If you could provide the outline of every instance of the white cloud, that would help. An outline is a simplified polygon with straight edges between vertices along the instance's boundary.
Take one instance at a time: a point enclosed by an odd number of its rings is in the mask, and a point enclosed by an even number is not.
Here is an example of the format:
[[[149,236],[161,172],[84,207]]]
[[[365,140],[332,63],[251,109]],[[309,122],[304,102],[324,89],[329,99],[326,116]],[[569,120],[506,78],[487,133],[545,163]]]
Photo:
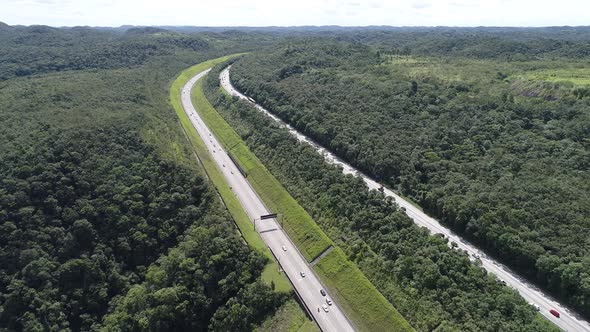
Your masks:
[[[420,1],[418,2],[413,2],[412,4],[412,8],[417,9],[427,8],[432,6],[432,4],[428,2]]]
[[[586,0],[425,0],[372,0],[368,1],[354,0],[307,0],[287,1],[265,0],[165,0],[17,0],[0,0],[0,21],[10,24],[45,24],[55,26],[67,25],[116,26],[127,24],[145,25],[253,26],[332,25],[354,26],[359,25],[428,26],[444,25],[453,26],[537,26],[560,25],[590,25],[590,1]]]

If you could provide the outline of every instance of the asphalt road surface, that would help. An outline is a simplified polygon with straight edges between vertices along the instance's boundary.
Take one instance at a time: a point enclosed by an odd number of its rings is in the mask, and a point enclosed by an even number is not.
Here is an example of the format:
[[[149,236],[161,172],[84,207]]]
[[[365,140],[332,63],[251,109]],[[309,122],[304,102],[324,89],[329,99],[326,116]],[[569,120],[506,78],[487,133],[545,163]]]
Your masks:
[[[433,234],[441,234],[449,239],[449,246],[454,242],[459,250],[465,250],[473,261],[480,260],[481,266],[511,287],[518,291],[528,302],[539,306],[541,314],[563,330],[571,332],[590,331],[590,324],[570,309],[565,307],[517,274],[492,258],[487,256],[475,246],[462,238],[440,223],[427,215],[411,203],[359,171],[299,132],[259,105],[253,100],[242,94],[231,85],[229,74],[230,66],[220,73],[220,81],[223,88],[232,95],[250,102],[259,110],[276,121],[285,128],[300,141],[308,143],[316,149],[329,163],[341,166],[343,173],[361,177],[369,188],[377,190],[382,188],[385,195],[394,198],[399,206],[405,209],[406,213],[417,225],[425,227]],[[560,312],[560,318],[555,317],[549,312],[552,308]]]
[[[354,329],[335,301],[331,298],[329,292],[323,286],[306,261],[281,228],[275,219],[260,220],[260,216],[272,213],[265,206],[224,150],[195,110],[191,100],[191,91],[195,83],[210,71],[208,70],[198,74],[186,83],[181,92],[182,105],[192,124],[205,144],[214,161],[251,220],[264,241],[278,260],[280,265],[292,283],[319,326],[324,331],[354,331]],[[324,289],[327,293],[326,297],[320,294],[320,289]],[[326,299],[332,299],[332,305],[327,304]],[[326,305],[328,312],[324,311],[323,305]]]

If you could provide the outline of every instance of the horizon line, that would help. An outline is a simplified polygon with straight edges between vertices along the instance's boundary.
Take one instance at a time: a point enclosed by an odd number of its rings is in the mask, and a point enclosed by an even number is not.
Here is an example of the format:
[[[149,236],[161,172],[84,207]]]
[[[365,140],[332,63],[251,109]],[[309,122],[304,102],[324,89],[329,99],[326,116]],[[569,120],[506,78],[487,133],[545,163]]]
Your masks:
[[[161,25],[143,25],[125,24],[117,26],[101,25],[59,25],[37,24],[9,24],[0,20],[0,24],[4,24],[8,26],[15,27],[45,26],[55,28],[75,28],[79,27],[92,28],[111,28],[115,29],[119,28],[132,27],[144,28],[153,27],[157,28],[166,27],[201,28],[232,29],[247,28],[254,29],[277,28],[291,29],[296,28],[504,28],[525,29],[548,28],[581,28],[590,27],[590,25],[538,25],[540,26],[532,25],[527,26],[503,25],[382,25],[337,25],[333,24],[319,25],[267,25],[263,26],[235,25],[236,26],[228,25],[184,25],[186,24],[176,25],[169,24]]]

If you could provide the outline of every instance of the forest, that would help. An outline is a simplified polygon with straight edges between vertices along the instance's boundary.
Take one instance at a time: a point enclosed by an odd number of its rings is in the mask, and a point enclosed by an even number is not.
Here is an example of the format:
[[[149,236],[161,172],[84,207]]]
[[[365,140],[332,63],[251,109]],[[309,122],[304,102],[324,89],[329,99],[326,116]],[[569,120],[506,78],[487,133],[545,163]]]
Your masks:
[[[178,72],[195,63],[227,53],[227,44],[239,51],[241,46],[225,36],[204,37],[145,30],[116,33],[83,28],[66,29],[0,26],[0,231],[0,331],[206,331],[249,330],[268,317],[288,299],[289,293],[275,293],[260,277],[268,258],[246,245],[236,230],[234,223],[196,162],[168,101],[168,85]]]
[[[590,29],[584,28],[503,29],[489,28],[294,27],[290,28],[121,27],[117,28],[10,26],[0,22],[0,301],[0,331],[208,331],[295,330],[310,323],[290,292],[278,292],[262,276],[270,258],[247,245],[207,176],[194,157],[169,100],[170,85],[182,70],[201,62],[233,53],[250,52],[235,62],[231,75],[236,86],[284,119],[359,168],[423,206],[429,212],[589,316],[590,310],[590,243],[585,233],[590,225],[590,153],[590,94],[588,64]],[[366,190],[363,182],[327,164],[309,147],[299,143],[252,108],[220,92],[217,78],[221,65],[210,74],[204,86],[208,99],[262,162],[388,300],[419,331],[556,331],[516,291],[504,286],[461,252],[450,250],[446,240],[417,227],[392,201],[384,200],[380,192]]]
[[[229,98],[220,91],[215,68],[208,77],[206,89],[207,94],[218,110],[268,168],[313,217],[320,226],[346,253],[381,292],[408,320],[419,331],[554,331],[554,327],[550,326],[537,315],[533,308],[520,297],[517,292],[499,283],[497,279],[472,263],[467,255],[449,248],[446,239],[429,235],[427,231],[418,227],[390,200],[385,200],[381,193],[367,190],[363,181],[350,175],[343,175],[339,168],[326,164],[322,156],[307,144],[299,142],[284,129],[279,128],[274,122],[244,102]]]
[[[521,41],[523,58],[509,60],[502,54],[474,54],[463,51],[481,39],[477,36],[448,51],[428,38],[411,42],[409,52],[394,51],[388,38],[366,44],[317,39],[294,39],[283,42],[282,46],[253,53],[236,62],[232,70],[232,83],[287,122],[371,176],[414,200],[431,214],[576,308],[586,316],[590,316],[590,245],[586,231],[590,226],[590,93],[587,56],[580,58],[567,53],[536,47],[550,41],[538,36],[526,42]],[[573,54],[585,54],[589,39],[587,31],[584,38],[568,41]]]

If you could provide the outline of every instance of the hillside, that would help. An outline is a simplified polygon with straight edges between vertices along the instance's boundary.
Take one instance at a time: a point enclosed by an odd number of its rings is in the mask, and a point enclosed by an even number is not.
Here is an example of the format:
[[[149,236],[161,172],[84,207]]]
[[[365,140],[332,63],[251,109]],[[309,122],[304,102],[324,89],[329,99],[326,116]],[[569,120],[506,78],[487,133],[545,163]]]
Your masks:
[[[120,35],[87,28],[58,29],[41,26],[21,27],[2,26],[0,30],[0,149],[0,331],[103,331],[143,329],[177,331],[214,329],[223,330],[251,329],[274,312],[288,298],[260,281],[267,258],[246,245],[236,231],[233,221],[219,200],[196,161],[168,101],[168,85],[179,71],[195,63],[225,53],[212,38],[206,43],[201,37],[146,31]],[[245,309],[238,314],[231,310],[237,307]]]
[[[537,35],[519,43],[524,46],[518,60],[509,60],[507,50],[477,43],[485,37],[477,34],[449,50],[431,37],[406,42],[407,52],[385,51],[396,36],[386,34],[373,45],[325,40],[292,40],[275,49],[256,52],[236,63],[233,70],[233,80],[236,86],[280,117],[368,174],[414,200],[430,213],[584,313],[590,315],[590,289],[588,285],[590,244],[584,230],[590,228],[590,177],[587,171],[590,165],[590,102],[585,67],[588,60],[551,50],[540,30]],[[582,41],[570,43],[572,53],[584,52],[589,39],[587,32]],[[467,52],[467,48],[497,52],[484,54]],[[511,43],[512,34],[508,35],[501,43]]]

